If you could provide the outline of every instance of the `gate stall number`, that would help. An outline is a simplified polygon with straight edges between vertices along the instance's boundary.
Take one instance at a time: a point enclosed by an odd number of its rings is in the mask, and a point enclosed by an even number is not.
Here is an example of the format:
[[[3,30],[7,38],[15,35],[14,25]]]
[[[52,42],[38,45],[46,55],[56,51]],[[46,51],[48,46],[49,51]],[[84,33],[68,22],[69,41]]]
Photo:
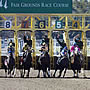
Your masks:
[[[42,20],[38,22],[38,28],[42,29],[45,28],[45,22],[46,21]]]
[[[12,22],[10,20],[6,20],[4,23],[4,28],[11,28],[12,26]]]
[[[62,21],[56,21],[55,24],[55,28],[57,29],[61,29],[62,27]]]

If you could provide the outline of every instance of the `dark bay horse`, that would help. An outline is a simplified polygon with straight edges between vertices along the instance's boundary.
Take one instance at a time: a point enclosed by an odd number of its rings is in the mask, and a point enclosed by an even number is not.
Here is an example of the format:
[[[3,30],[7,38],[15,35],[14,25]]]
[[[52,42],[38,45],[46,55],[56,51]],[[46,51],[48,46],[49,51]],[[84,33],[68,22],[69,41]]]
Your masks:
[[[78,72],[79,73],[81,72],[81,63],[80,54],[78,48],[76,47],[73,53],[73,56],[71,58],[71,69],[73,70],[74,74],[74,77],[78,77]],[[76,73],[77,75],[75,76]],[[77,72],[76,72],[76,71],[77,71]]]
[[[66,53],[66,54],[60,58],[59,57],[56,63],[55,70],[55,71],[53,75],[54,78],[55,76],[55,75],[58,69],[61,70],[59,72],[59,76],[57,77],[61,77],[62,71],[65,69],[63,76],[64,78],[66,73],[66,72],[69,66],[69,58],[70,54],[69,56],[70,51],[68,49]],[[57,62],[58,62],[58,63],[57,64]]]
[[[10,55],[9,55],[9,63],[8,63],[8,74],[10,74],[10,76],[15,75],[15,60],[13,55],[13,53],[10,53]],[[13,72],[12,71],[13,71]],[[12,73],[11,72],[12,72]]]
[[[38,70],[38,76],[36,77],[40,77],[40,70],[44,71],[43,72],[43,77],[47,77],[46,76],[47,73],[48,77],[50,77],[50,57],[48,53],[48,51],[44,51],[46,52],[43,54],[41,54],[40,58],[39,56],[39,60],[37,60]],[[48,69],[48,70],[47,71],[47,69]]]
[[[27,50],[23,53],[23,56],[20,60],[20,69],[21,77],[25,77],[25,72],[26,74],[26,77],[29,77],[30,68],[32,67],[32,55],[31,57],[32,50],[29,49]],[[28,72],[26,73],[26,69]]]
[[[9,52],[8,56],[5,57],[3,61],[4,68],[5,70],[5,74],[7,78],[7,75],[10,75],[11,78],[13,76],[14,78],[16,74],[15,71],[16,70],[15,65],[14,52],[14,47],[10,46],[9,48],[8,46],[8,54]]]

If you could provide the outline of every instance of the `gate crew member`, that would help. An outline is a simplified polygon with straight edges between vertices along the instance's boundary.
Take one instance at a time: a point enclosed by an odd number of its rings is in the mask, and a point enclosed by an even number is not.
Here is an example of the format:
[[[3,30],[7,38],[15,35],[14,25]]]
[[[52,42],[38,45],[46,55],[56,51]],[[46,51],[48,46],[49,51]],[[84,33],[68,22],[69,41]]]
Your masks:
[[[79,47],[81,52],[83,48],[83,43],[80,39],[80,35],[78,33],[74,38],[74,44],[75,42],[78,47],[78,49]]]
[[[27,43],[27,46],[28,44],[31,49],[32,47],[32,41],[30,37],[28,35],[27,38],[24,34],[24,43]]]
[[[59,33],[56,37],[57,42],[59,43],[61,47],[60,52],[60,58],[57,60],[57,64],[59,64],[61,60],[61,59],[67,50],[68,50],[65,42],[64,41],[63,39],[62,43],[59,39]]]

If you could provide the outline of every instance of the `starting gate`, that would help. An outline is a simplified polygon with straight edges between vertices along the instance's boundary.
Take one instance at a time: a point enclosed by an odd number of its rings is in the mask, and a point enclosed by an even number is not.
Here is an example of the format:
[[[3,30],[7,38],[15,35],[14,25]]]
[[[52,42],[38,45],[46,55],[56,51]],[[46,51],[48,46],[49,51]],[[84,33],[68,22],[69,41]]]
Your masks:
[[[46,34],[48,35],[49,41],[49,52],[51,59],[51,67],[55,66],[54,65],[54,49],[56,50],[54,46],[55,45],[55,41],[52,35],[52,33],[56,32],[59,31],[57,32],[63,31],[64,33],[64,38],[67,45],[70,50],[70,45],[71,43],[69,35],[70,37],[70,32],[81,32],[81,37],[84,44],[83,50],[83,54],[85,58],[86,62],[85,63],[87,69],[88,67],[88,62],[89,60],[87,59],[87,55],[89,48],[89,47],[87,47],[88,42],[87,42],[88,37],[88,33],[86,35],[86,31],[87,32],[89,32],[90,28],[90,14],[80,14],[82,15],[78,14],[0,14],[0,34],[3,30],[8,31],[14,31],[14,35],[15,49],[15,55],[16,65],[18,65],[19,61],[19,57],[21,54],[20,49],[23,44],[23,39],[19,37],[19,33],[20,31],[24,31],[24,33],[30,31],[30,36],[32,40],[32,48],[34,48],[35,52],[32,53],[33,61],[33,66],[37,65],[36,64],[36,57],[38,52],[37,49],[38,45],[35,34],[38,31],[49,31]],[[1,61],[2,61],[1,59],[3,55],[1,54],[2,52],[2,41],[3,41],[0,35],[0,68],[2,63]],[[86,49],[88,48],[88,50]]]

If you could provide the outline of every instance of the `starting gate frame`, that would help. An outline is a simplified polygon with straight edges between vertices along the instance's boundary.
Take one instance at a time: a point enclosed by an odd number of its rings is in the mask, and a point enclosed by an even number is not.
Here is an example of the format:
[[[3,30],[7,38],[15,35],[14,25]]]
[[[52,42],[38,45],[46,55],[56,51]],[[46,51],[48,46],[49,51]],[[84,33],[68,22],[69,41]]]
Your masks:
[[[51,32],[54,30],[64,30],[65,32],[65,40],[68,47],[69,49],[70,47],[70,43],[69,39],[68,32],[72,30],[78,31],[78,30],[82,31],[82,38],[84,45],[83,50],[83,54],[86,58],[86,66],[88,67],[87,51],[86,35],[86,31],[90,31],[90,29],[88,28],[90,25],[90,24],[85,25],[85,22],[87,22],[85,18],[86,17],[90,17],[90,14],[5,14],[1,13],[0,15],[0,19],[1,18],[3,19],[1,20],[0,21],[1,22],[3,23],[5,20],[8,20],[7,16],[8,17],[13,17],[12,20],[13,26],[10,28],[8,28],[0,27],[0,31],[5,30],[12,30],[16,31],[14,32],[15,48],[15,60],[17,61],[19,53],[18,55],[18,43],[17,32],[20,30],[28,30],[32,31],[31,34],[31,38],[33,43],[32,44],[32,48],[36,49],[35,48],[35,31],[38,30],[48,30],[49,32],[48,31],[48,36],[50,39],[49,44],[50,48],[49,52],[50,56],[53,57],[53,49],[50,49],[53,48],[53,41],[51,36]],[[52,16],[55,17],[60,17],[59,20],[63,20],[64,19],[65,24],[64,28],[58,29],[55,28],[55,25],[51,25],[51,20]],[[36,23],[35,19],[36,17],[39,21],[41,18],[39,17],[47,17],[48,23],[46,27],[46,28],[43,29],[39,28],[35,28],[35,23]],[[18,17],[26,17],[22,20],[26,20],[30,19],[30,23],[29,28],[21,28],[21,23],[19,23]],[[69,25],[69,21],[70,19],[72,23],[74,21],[75,24],[75,21],[73,17],[81,17],[81,21],[79,18],[80,24],[81,24],[79,28],[73,28],[71,25],[71,29]],[[0,39],[0,68],[1,66],[1,37]],[[33,62],[35,65],[35,60],[36,54],[34,51],[33,56]],[[51,58],[52,61],[53,58]]]

